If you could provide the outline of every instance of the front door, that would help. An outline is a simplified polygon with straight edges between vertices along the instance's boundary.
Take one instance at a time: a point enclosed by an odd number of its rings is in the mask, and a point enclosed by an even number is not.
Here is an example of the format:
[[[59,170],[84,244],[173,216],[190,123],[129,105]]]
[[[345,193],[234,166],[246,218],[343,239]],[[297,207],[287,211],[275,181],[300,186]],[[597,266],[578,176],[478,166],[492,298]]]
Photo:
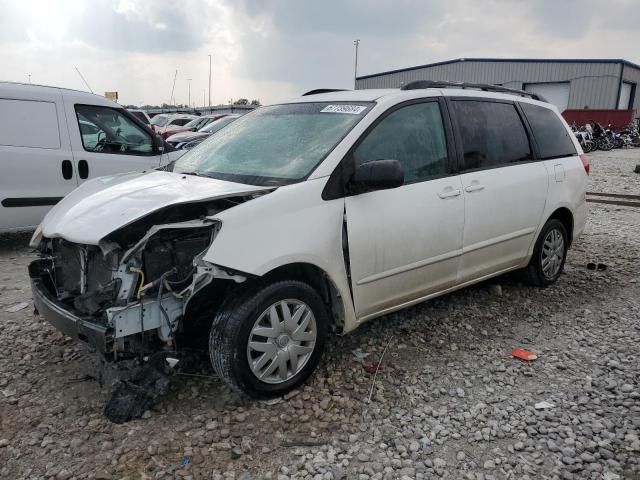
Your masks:
[[[533,161],[533,153],[526,129],[514,104],[510,102],[471,100],[455,100],[450,102],[462,149],[461,177],[465,198],[465,217],[463,251],[459,272],[459,282],[463,283],[518,266],[525,260],[544,211],[548,186],[548,172],[543,162]]]
[[[352,162],[355,167],[367,161],[382,159],[394,159],[401,162],[405,175],[405,185],[394,189],[370,192],[346,197],[345,204],[351,280],[357,316],[361,319],[407,303],[455,284],[459,258],[461,252],[464,215],[464,203],[460,178],[451,174],[444,122],[440,102],[433,100],[402,105],[386,113],[366,134],[344,161]]]
[[[69,125],[71,141],[74,149],[74,157],[80,183],[88,179],[124,172],[148,170],[160,166],[162,157],[155,149],[152,135],[127,116],[117,109],[103,106],[76,104],[69,98],[65,104],[68,121],[76,124]]]

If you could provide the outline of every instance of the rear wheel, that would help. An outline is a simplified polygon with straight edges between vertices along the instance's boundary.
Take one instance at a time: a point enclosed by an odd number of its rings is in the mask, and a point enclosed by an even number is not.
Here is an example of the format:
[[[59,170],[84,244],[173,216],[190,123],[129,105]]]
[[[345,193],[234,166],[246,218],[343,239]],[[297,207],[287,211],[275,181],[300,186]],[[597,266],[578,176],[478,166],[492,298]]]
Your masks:
[[[267,398],[283,394],[299,385],[309,377],[319,363],[326,340],[329,320],[326,308],[321,298],[313,288],[302,282],[290,280],[251,288],[224,305],[214,319],[210,332],[209,351],[214,370],[231,388],[256,398]]]
[[[566,258],[568,247],[568,237],[566,229],[562,223],[556,219],[551,219],[544,226],[536,242],[531,260],[526,270],[527,279],[529,283],[538,286],[546,286],[555,283],[562,272]]]

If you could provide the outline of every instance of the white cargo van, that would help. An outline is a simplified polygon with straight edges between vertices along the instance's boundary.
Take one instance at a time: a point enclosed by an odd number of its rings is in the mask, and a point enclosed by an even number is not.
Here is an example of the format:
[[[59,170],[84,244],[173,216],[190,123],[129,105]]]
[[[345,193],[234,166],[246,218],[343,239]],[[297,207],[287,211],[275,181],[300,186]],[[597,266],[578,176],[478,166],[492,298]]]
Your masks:
[[[14,231],[34,228],[41,222],[48,210],[67,194],[87,180],[101,176],[122,172],[148,170],[169,162],[169,147],[131,113],[117,104],[97,95],[79,91],[46,86],[5,82],[0,82],[0,166],[2,170],[0,177],[0,232]]]

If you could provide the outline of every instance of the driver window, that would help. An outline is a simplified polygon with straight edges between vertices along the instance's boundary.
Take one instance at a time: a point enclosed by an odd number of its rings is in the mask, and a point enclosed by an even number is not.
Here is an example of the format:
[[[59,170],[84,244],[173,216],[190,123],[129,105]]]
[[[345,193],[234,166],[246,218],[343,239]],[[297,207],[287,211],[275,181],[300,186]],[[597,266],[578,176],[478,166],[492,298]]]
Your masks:
[[[405,177],[405,184],[424,181],[447,173],[447,149],[444,128],[438,102],[425,102],[402,107],[386,116],[367,136],[354,151],[353,156],[356,168],[361,164],[368,161],[383,159],[390,160],[398,160],[403,166]]]
[[[113,154],[136,155],[153,155],[153,140],[150,134],[141,128],[132,120],[114,108],[85,105],[76,105],[75,109],[82,140],[83,146],[86,151]]]

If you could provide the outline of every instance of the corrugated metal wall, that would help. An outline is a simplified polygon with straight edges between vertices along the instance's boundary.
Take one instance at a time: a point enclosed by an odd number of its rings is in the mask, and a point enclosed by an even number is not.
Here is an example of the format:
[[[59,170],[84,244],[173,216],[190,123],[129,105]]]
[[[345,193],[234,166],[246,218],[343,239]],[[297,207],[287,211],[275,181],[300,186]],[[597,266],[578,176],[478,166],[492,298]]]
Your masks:
[[[501,62],[464,60],[463,61],[374,76],[357,80],[356,89],[371,88],[395,88],[414,80],[439,80],[502,84],[507,87],[522,88],[527,83],[554,82],[571,82],[568,109],[586,108],[597,109],[612,109],[617,107],[617,97],[622,64],[618,63],[530,62]],[[625,77],[635,83],[640,83],[640,70],[625,65]],[[640,108],[640,98],[635,99],[635,108]]]
[[[634,101],[632,108],[636,110],[636,116],[640,115],[640,70],[627,65],[625,65],[623,73],[623,80],[632,83],[636,85]]]

